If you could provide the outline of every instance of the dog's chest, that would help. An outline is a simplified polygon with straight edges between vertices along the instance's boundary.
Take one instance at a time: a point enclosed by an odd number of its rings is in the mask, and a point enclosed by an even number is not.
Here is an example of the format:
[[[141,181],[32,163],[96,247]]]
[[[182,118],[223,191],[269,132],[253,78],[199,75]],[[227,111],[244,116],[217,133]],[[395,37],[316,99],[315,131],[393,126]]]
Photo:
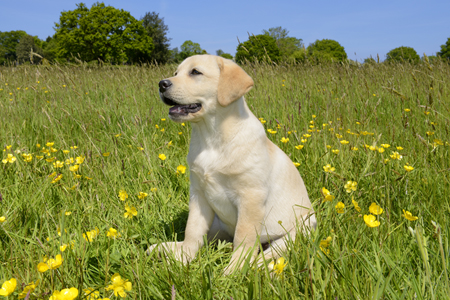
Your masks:
[[[237,204],[238,198],[232,186],[229,174],[223,172],[224,169],[221,163],[221,154],[213,150],[203,150],[194,156],[190,154],[188,157],[190,167],[190,171],[193,176],[191,178],[191,183],[195,190],[201,191],[204,195],[209,204],[213,209],[220,219],[231,221],[230,225],[234,223],[237,219]]]

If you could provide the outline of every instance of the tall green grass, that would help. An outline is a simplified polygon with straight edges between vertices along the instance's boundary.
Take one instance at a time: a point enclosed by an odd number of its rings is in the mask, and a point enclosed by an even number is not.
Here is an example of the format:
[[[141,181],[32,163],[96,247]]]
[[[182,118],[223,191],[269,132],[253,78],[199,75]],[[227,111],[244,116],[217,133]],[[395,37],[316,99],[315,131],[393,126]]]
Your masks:
[[[316,211],[319,224],[311,236],[298,236],[284,255],[288,263],[281,276],[272,274],[266,265],[259,267],[250,265],[230,276],[222,275],[232,253],[231,243],[217,243],[204,247],[190,264],[183,266],[172,259],[144,254],[149,245],[165,241],[182,240],[188,212],[189,175],[177,171],[177,166],[185,165],[189,142],[189,124],[177,124],[167,119],[168,107],[160,103],[157,84],[161,79],[171,76],[176,66],[129,67],[47,66],[0,67],[0,141],[4,160],[11,154],[17,161],[0,164],[0,215],[7,220],[0,224],[0,283],[15,277],[19,283],[12,297],[17,297],[27,283],[41,280],[29,299],[48,299],[53,291],[75,286],[84,298],[82,289],[93,288],[103,297],[111,297],[113,291],[107,291],[112,274],[118,273],[133,284],[128,298],[138,299],[450,299],[449,269],[450,163],[450,65],[444,64],[375,64],[358,67],[347,65],[245,65],[245,69],[256,83],[246,98],[254,114],[263,120],[265,128],[274,130],[267,135],[297,163]],[[61,253],[64,260],[60,268],[41,273],[36,269],[39,262]],[[384,210],[377,218],[381,225],[370,229],[363,220],[373,202]],[[75,177],[67,164],[55,169],[54,162],[84,157]],[[126,204],[137,209],[137,216],[130,219],[124,217]],[[347,181],[357,181],[357,190],[348,194],[344,187]],[[96,228],[100,234],[89,242],[82,235]],[[321,191],[325,186],[335,198],[331,202],[325,201]],[[111,240],[106,233],[111,228],[117,229],[121,236]],[[419,219],[410,222],[403,215],[403,210],[410,212]],[[345,213],[338,213],[335,207],[338,202],[345,203]],[[118,196],[121,190],[127,191],[128,198],[122,202]],[[390,158],[394,150],[403,156],[401,160]],[[336,169],[325,173],[323,166],[329,164]],[[58,150],[48,155],[42,152],[43,148]],[[143,199],[137,198],[140,191],[149,194]],[[359,203],[361,213],[352,204],[352,199]],[[31,163],[22,154],[32,154]],[[407,163],[415,169],[406,172]],[[280,142],[282,137],[289,138],[287,143]],[[61,180],[51,183],[61,173]],[[167,157],[164,161],[159,158],[160,153]],[[63,253],[59,247],[67,244]]]

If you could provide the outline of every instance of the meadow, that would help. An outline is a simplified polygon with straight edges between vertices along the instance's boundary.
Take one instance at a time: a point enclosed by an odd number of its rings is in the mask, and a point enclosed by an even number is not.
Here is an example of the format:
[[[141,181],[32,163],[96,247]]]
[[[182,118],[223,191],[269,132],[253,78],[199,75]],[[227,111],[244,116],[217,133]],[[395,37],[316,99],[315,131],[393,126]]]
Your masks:
[[[182,265],[169,256],[160,258],[155,254],[147,255],[145,251],[151,244],[182,239],[187,218],[189,195],[189,171],[186,160],[189,146],[190,125],[173,123],[168,117],[168,108],[159,100],[158,81],[171,75],[177,66],[110,66],[68,65],[0,67],[0,142],[2,150],[0,173],[0,295],[13,299],[97,299],[126,297],[132,299],[450,299],[449,217],[450,213],[450,65],[440,62],[432,64],[426,61],[419,64],[366,64],[361,67],[343,64],[305,65],[248,64],[243,67],[255,81],[255,86],[246,96],[247,103],[266,129],[268,137],[291,157],[304,180],[317,215],[318,228],[308,236],[298,235],[283,255],[284,263],[246,264],[243,269],[227,277],[223,274],[232,254],[232,244],[221,242],[206,245],[189,265]]]

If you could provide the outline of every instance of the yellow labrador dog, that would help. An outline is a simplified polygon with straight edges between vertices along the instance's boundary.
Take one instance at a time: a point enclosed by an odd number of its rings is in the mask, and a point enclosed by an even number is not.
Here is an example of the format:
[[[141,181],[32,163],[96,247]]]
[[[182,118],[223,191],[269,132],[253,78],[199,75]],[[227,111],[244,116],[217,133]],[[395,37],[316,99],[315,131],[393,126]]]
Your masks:
[[[254,260],[258,254],[258,242],[269,247],[264,252],[264,258],[277,257],[281,251],[285,249],[287,238],[294,239],[297,226],[305,233],[316,226],[316,219],[303,181],[294,165],[285,153],[268,139],[263,126],[247,106],[244,96],[253,86],[253,81],[245,71],[232,61],[211,55],[196,55],[188,58],[180,64],[174,76],[159,82],[160,96],[163,102],[170,106],[169,117],[176,122],[192,122],[192,131],[189,152],[187,159],[190,169],[190,191],[189,214],[183,242],[171,242],[151,246],[148,251],[173,251],[177,259],[185,262],[191,260],[203,244],[203,235],[207,235],[208,239],[225,239],[233,242],[234,250],[227,273],[242,265],[242,258],[249,253]]]

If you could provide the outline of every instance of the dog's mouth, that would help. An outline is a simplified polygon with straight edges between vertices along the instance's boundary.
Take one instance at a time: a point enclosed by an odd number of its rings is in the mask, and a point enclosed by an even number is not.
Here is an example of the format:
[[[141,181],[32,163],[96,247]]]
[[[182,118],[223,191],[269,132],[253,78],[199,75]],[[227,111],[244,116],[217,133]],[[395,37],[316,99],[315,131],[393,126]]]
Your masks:
[[[177,103],[171,99],[166,97],[162,94],[162,99],[164,103],[170,106],[172,106],[169,110],[169,115],[172,116],[185,116],[191,113],[193,113],[197,112],[201,110],[202,106],[200,103],[186,104],[184,105]]]

